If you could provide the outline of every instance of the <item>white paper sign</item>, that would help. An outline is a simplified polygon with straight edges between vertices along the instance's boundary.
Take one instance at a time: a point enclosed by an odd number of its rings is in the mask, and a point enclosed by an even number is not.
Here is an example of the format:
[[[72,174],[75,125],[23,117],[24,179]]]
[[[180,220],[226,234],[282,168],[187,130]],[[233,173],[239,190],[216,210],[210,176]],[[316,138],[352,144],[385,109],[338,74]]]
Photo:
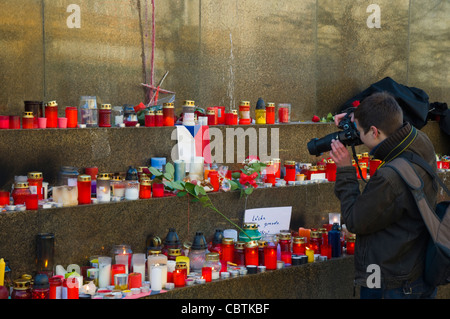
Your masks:
[[[261,234],[276,234],[283,230],[289,230],[292,210],[292,206],[288,206],[284,207],[276,207],[262,208],[250,209],[245,211],[244,220],[245,223],[249,222],[258,223],[258,229]]]

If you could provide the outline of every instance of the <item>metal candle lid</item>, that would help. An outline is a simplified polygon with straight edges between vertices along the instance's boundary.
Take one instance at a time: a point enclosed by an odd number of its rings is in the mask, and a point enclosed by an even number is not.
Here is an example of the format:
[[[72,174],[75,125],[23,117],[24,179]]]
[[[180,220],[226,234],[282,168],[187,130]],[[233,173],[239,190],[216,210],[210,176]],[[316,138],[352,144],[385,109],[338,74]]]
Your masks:
[[[29,172],[27,175],[28,179],[38,179],[43,178],[43,176],[42,172]]]
[[[141,178],[140,185],[145,186],[151,186],[152,183],[150,179],[146,178],[143,178],[142,180]]]
[[[97,177],[97,180],[109,180],[111,179],[109,173],[99,173]]]
[[[306,242],[306,241],[305,237],[299,237],[297,236],[293,238],[293,243],[296,244],[305,244]]]
[[[181,249],[179,248],[169,248],[168,251],[168,255],[175,256],[180,256],[181,254]]]
[[[175,269],[187,269],[187,265],[186,262],[176,262]]]
[[[245,247],[246,242],[241,241],[237,241],[235,247],[235,249],[238,249],[243,250]]]
[[[19,189],[29,188],[29,186],[28,182],[17,182],[14,184],[14,188],[17,189],[18,189],[21,188]]]
[[[25,111],[23,114],[23,118],[34,118],[33,112],[31,112]]]
[[[258,247],[258,242],[256,240],[252,240],[248,242],[247,242],[245,246],[245,247],[250,248],[254,248]]]
[[[58,106],[58,105],[56,101],[50,101],[46,103],[45,106],[50,107],[54,107]]]
[[[163,115],[163,111],[161,110],[157,110],[156,113],[156,115],[161,115],[162,116]]]
[[[250,106],[250,102],[248,101],[241,101],[240,104],[240,106]]]
[[[295,161],[290,160],[286,160],[285,163],[285,165],[295,165]]]
[[[236,114],[237,116],[238,112],[238,111],[234,109],[232,110],[231,111],[232,114]]]
[[[174,108],[174,104],[172,103],[163,103],[163,108]]]
[[[146,115],[152,116],[155,115],[155,112],[151,110],[149,110],[145,112],[145,116]]]
[[[213,110],[207,110],[207,115],[215,115],[215,111]]]
[[[268,102],[266,106],[266,108],[269,107],[275,107],[275,103],[271,102]]]
[[[207,253],[205,256],[205,260],[208,261],[219,261],[220,259],[220,258],[219,254],[215,252],[210,252],[212,253]]]
[[[234,239],[232,238],[223,238],[222,240],[222,244],[230,245],[234,243]]]
[[[78,177],[78,181],[82,182],[86,182],[91,181],[91,176],[89,175],[79,175]]]
[[[104,109],[109,110],[111,109],[111,104],[101,104],[100,109]]]
[[[191,100],[185,100],[183,104],[183,106],[185,106],[194,107],[195,105],[195,101]]]
[[[243,228],[246,229],[250,230],[254,230],[258,229],[258,224],[256,223],[244,223]]]

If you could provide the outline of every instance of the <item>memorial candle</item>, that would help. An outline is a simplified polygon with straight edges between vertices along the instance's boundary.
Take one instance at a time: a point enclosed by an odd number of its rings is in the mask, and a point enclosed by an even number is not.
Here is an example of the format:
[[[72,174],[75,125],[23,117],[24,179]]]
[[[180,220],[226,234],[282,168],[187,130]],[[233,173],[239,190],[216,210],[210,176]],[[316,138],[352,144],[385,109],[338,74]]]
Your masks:
[[[247,242],[245,246],[245,266],[252,265],[258,266],[258,246],[257,241],[252,240],[252,241]]]
[[[57,101],[51,101],[45,104],[45,116],[47,119],[47,128],[57,128],[58,108],[58,104],[55,102]]]
[[[91,176],[89,175],[79,175],[77,179],[78,199],[78,204],[81,205],[90,204],[91,202]]]
[[[207,282],[211,282],[212,280],[212,268],[210,267],[202,267],[202,276],[205,280]]]
[[[293,238],[293,247],[292,245],[293,250],[293,254],[298,255],[303,255],[305,254],[306,244],[306,239],[303,237],[299,237],[297,236]]]
[[[152,266],[150,272],[151,280],[150,285],[151,283],[151,290],[154,291],[158,291],[162,290],[162,269],[159,264],[156,264]]]
[[[174,104],[172,103],[164,103],[163,106],[163,126],[174,126],[175,117],[174,110]]]
[[[277,268],[277,245],[273,242],[268,242],[266,247],[265,245],[264,250],[264,267],[265,265],[267,270],[273,270]]]

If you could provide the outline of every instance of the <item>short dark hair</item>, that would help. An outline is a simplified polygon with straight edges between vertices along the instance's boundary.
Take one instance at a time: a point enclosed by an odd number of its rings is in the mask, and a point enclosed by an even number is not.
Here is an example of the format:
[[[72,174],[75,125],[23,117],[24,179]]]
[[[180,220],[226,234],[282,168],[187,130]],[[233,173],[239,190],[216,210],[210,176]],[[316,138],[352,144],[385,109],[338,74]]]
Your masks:
[[[386,92],[378,92],[380,93],[375,93],[365,98],[356,109],[354,112],[354,116],[358,121],[358,123],[366,134],[368,132],[371,126],[375,126],[386,135],[389,136],[402,126],[403,122],[403,112],[398,103],[392,95]]]

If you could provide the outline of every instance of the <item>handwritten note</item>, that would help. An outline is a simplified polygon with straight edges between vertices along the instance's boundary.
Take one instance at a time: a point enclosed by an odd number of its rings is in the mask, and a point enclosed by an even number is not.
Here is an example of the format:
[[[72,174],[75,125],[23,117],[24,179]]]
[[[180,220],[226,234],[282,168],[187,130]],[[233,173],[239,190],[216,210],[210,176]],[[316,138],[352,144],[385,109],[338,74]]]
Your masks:
[[[258,223],[258,229],[261,234],[276,234],[280,232],[280,230],[287,230],[289,229],[292,210],[292,206],[287,206],[285,207],[279,207],[259,208],[246,210],[244,217],[244,222],[249,222]]]

